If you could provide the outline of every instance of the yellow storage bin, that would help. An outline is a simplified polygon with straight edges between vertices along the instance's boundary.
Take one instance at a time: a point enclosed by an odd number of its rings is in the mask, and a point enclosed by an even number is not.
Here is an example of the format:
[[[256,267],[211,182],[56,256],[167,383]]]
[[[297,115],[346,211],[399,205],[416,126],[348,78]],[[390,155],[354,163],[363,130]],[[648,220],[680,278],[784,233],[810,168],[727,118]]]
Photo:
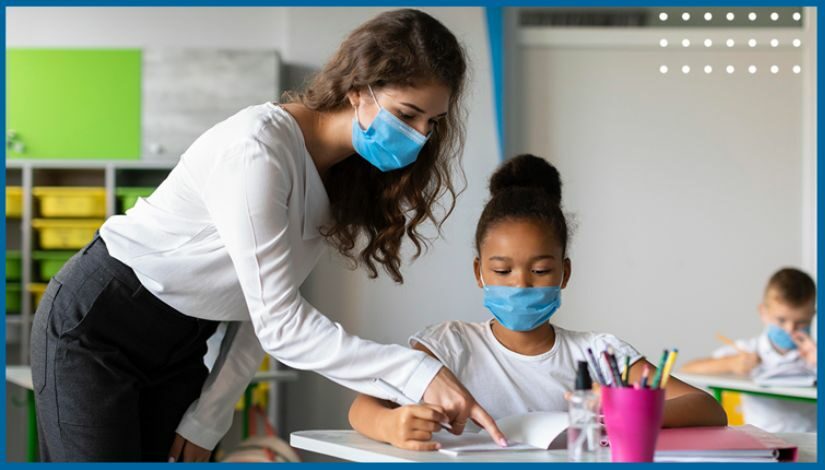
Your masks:
[[[34,187],[32,194],[39,201],[40,215],[44,217],[106,217],[106,193],[105,188],[99,187]]]
[[[104,219],[34,219],[31,226],[36,230],[39,236],[39,246],[43,249],[78,249],[83,247],[92,240],[96,231],[103,223]]]
[[[28,287],[28,292],[32,294],[34,299],[33,308],[36,309],[43,296],[47,286],[47,283],[29,283],[27,287]]]
[[[6,217],[15,218],[20,218],[22,215],[22,209],[23,189],[19,186],[6,186]]]

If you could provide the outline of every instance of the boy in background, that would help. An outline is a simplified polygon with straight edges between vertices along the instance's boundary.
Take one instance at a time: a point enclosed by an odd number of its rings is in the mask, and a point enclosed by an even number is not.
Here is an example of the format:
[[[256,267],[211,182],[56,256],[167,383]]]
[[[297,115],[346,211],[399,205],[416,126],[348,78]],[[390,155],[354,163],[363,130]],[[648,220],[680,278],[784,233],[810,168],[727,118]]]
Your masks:
[[[761,335],[749,339],[736,341],[736,347],[726,346],[716,350],[710,358],[691,361],[682,368],[682,372],[707,374],[734,374],[748,376],[757,366],[768,369],[805,366],[815,374],[817,365],[816,344],[811,335],[811,327],[816,311],[816,288],[813,279],[802,271],[792,268],[782,268],[771,277],[766,287],[763,300],[758,309],[765,329]],[[816,432],[816,404],[769,398],[742,394],[742,410],[745,422],[771,432]]]

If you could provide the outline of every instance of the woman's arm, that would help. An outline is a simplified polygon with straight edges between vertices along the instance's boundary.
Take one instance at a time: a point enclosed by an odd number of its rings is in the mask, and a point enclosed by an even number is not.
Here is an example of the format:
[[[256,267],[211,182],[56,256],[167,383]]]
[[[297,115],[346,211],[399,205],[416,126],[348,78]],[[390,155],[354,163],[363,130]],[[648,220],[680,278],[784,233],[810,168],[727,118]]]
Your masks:
[[[483,424],[493,436],[504,439],[493,420],[444,369],[438,361],[421,352],[397,345],[384,345],[349,334],[342,326],[317,310],[301,296],[295,274],[290,235],[289,203],[300,203],[290,199],[293,180],[303,177],[271,149],[255,139],[246,139],[218,158],[203,182],[203,197],[205,205],[234,265],[257,339],[264,350],[286,365],[299,369],[314,371],[342,385],[363,393],[375,393],[371,385],[372,378],[381,377],[414,400],[422,399],[443,406],[451,421],[464,422],[469,415]]]
[[[665,398],[663,427],[716,426],[727,426],[727,417],[725,411],[717,401],[709,394],[685,383],[676,378],[671,376],[668,380],[665,390]],[[644,359],[636,362],[630,369],[630,382],[634,383],[641,379],[646,364],[650,369],[650,377],[652,378],[657,368]]]
[[[176,430],[177,435],[181,437],[173,445],[169,455],[177,460],[192,461],[202,461],[207,459],[218,442],[231,426],[235,404],[241,396],[260,365],[265,355],[250,322],[228,322],[226,332],[221,343],[219,355],[202,388],[200,397],[189,406]],[[193,444],[198,447],[191,449],[194,455],[186,455],[187,448]]]

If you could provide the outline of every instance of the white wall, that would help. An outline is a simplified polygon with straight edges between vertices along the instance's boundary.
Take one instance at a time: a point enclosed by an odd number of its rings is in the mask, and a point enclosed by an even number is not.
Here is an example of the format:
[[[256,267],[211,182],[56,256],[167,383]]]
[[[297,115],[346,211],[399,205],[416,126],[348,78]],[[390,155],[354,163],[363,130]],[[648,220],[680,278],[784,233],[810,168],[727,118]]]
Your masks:
[[[816,46],[807,40],[803,49],[789,47],[792,31],[706,31],[718,46],[729,34],[741,45],[751,36],[764,46],[774,34],[782,38],[782,47],[702,48],[701,37],[692,38],[699,48],[658,47],[661,36],[677,44],[682,37],[678,31],[590,31],[558,29],[526,32],[521,38],[523,88],[519,89],[522,124],[513,144],[518,151],[529,151],[545,157],[558,166],[564,183],[565,208],[573,214],[577,227],[572,239],[573,275],[558,322],[571,328],[609,331],[631,342],[655,361],[664,347],[679,347],[681,362],[707,354],[720,345],[714,336],[717,331],[732,337],[750,337],[762,331],[756,310],[767,278],[778,268],[788,265],[811,269],[815,264],[807,210],[816,203],[804,188],[815,169],[807,155],[805,102],[812,100],[804,88],[805,75],[791,73],[791,66],[816,67],[804,60],[805,48]],[[736,66],[733,76],[724,72],[727,63]],[[671,69],[666,76],[658,72],[662,63]],[[757,65],[757,74],[747,73],[749,64]],[[768,72],[774,63],[780,67],[778,75]],[[692,68],[688,75],[680,71],[685,63]],[[711,75],[703,72],[706,63],[713,67]]]
[[[168,7],[151,8],[130,7],[11,7],[6,9],[6,47],[189,47],[244,48],[283,48],[286,42],[285,28],[287,13],[286,8],[202,8]]]

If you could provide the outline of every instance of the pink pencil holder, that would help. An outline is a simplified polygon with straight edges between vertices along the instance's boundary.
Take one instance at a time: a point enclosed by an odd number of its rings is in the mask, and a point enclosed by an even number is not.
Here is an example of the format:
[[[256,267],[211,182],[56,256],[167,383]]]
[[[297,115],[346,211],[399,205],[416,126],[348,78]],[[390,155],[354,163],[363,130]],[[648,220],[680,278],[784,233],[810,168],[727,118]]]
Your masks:
[[[662,425],[664,400],[664,389],[635,389],[631,387],[603,387],[601,391],[602,407],[606,429],[611,449],[611,458],[613,462],[653,462],[657,438]]]

